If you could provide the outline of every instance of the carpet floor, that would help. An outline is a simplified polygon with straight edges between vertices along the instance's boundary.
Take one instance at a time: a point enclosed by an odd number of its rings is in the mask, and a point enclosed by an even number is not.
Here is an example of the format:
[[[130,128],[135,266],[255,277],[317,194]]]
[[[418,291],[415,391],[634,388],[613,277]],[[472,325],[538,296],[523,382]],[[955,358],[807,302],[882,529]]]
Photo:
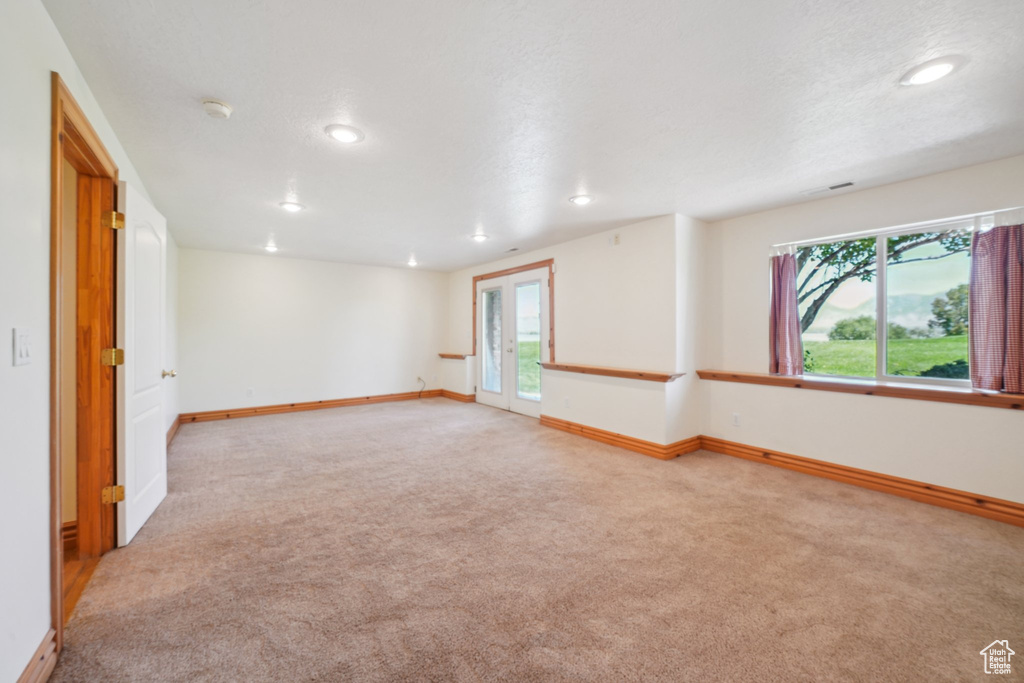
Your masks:
[[[52,681],[629,680],[898,680],[959,681],[985,678],[980,649],[1000,638],[1021,653],[1011,680],[1024,673],[1024,529],[718,454],[697,452],[666,463],[540,426],[536,420],[482,406],[430,399],[183,425],[169,452],[169,496],[130,545],[104,556],[67,626],[65,649]]]

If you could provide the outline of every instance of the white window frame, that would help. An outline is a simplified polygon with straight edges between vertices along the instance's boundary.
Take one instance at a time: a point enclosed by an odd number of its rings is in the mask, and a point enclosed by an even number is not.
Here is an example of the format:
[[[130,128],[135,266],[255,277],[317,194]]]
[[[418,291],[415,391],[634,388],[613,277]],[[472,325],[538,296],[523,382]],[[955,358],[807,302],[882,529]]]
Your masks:
[[[944,386],[960,388],[972,386],[969,379],[952,379],[891,375],[887,373],[887,344],[888,340],[887,297],[887,260],[888,254],[887,241],[889,237],[927,232],[984,231],[995,227],[997,215],[1011,211],[1019,212],[1024,210],[1019,207],[1012,209],[1006,209],[899,226],[878,230],[871,230],[825,238],[794,242],[772,246],[772,254],[804,247],[876,237],[876,274],[875,278],[876,310],[876,364],[874,377],[864,377],[805,372],[805,376],[814,379],[841,379],[885,385],[913,385],[939,387]]]

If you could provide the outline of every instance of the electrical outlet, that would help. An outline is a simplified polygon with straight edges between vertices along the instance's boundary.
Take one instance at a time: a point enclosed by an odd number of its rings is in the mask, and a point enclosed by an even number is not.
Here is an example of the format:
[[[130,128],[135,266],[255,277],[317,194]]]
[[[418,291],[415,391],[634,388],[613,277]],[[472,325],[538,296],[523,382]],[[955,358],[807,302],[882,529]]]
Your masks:
[[[620,243],[620,235],[617,233],[608,237],[608,247],[618,246]]]
[[[741,426],[741,418],[739,413],[732,413],[732,425],[736,427]]]
[[[248,397],[254,397],[255,393],[255,392],[254,388],[247,388],[245,393],[247,398]]]
[[[30,364],[32,360],[31,340],[28,328],[13,328],[13,365],[18,366]]]

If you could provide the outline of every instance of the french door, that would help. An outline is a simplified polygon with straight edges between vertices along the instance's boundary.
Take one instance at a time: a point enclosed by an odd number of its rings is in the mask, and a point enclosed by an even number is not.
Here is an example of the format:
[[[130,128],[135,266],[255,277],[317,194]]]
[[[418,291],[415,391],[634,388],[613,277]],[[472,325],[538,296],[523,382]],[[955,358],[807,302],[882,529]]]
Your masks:
[[[481,280],[477,282],[477,336],[479,340],[476,397],[477,402],[534,417],[540,417],[541,381],[541,363],[549,360],[549,271],[546,267],[491,279]]]

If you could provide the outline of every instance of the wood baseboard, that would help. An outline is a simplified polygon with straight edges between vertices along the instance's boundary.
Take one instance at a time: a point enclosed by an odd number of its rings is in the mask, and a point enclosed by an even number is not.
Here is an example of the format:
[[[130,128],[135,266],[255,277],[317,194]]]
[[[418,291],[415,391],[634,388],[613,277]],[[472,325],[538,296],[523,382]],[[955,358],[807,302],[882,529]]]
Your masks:
[[[441,394],[442,397],[466,403],[475,403],[476,399],[474,394],[462,394],[448,390],[442,389]]]
[[[701,436],[702,449],[771,465],[907,498],[920,502],[960,511],[1011,524],[1024,527],[1024,504],[939,486],[766,449],[759,448],[712,437]]]
[[[683,454],[699,450],[701,437],[697,436],[667,445],[663,445],[608,431],[548,416],[542,414],[539,421],[543,425],[581,436],[610,445],[616,446],[652,457],[664,460],[668,460]]]
[[[77,520],[70,521],[62,523],[61,528],[61,534],[63,547],[66,553],[77,545]]]
[[[52,672],[57,662],[56,633],[55,629],[50,629],[21,675],[17,680],[17,683],[41,683],[47,680]]]
[[[294,412],[359,405],[437,397],[441,397],[441,389],[410,392],[330,400],[283,404],[236,409],[183,413],[179,417],[180,423],[191,423]]]
[[[181,415],[178,415],[175,419],[171,426],[168,430],[166,443],[169,448],[180,426],[181,422]]]
[[[539,421],[542,425],[664,460],[701,449],[758,462],[877,491],[1018,526],[1024,528],[1024,504],[945,487],[747,445],[702,435],[667,445],[662,445],[548,416],[542,415]]]

